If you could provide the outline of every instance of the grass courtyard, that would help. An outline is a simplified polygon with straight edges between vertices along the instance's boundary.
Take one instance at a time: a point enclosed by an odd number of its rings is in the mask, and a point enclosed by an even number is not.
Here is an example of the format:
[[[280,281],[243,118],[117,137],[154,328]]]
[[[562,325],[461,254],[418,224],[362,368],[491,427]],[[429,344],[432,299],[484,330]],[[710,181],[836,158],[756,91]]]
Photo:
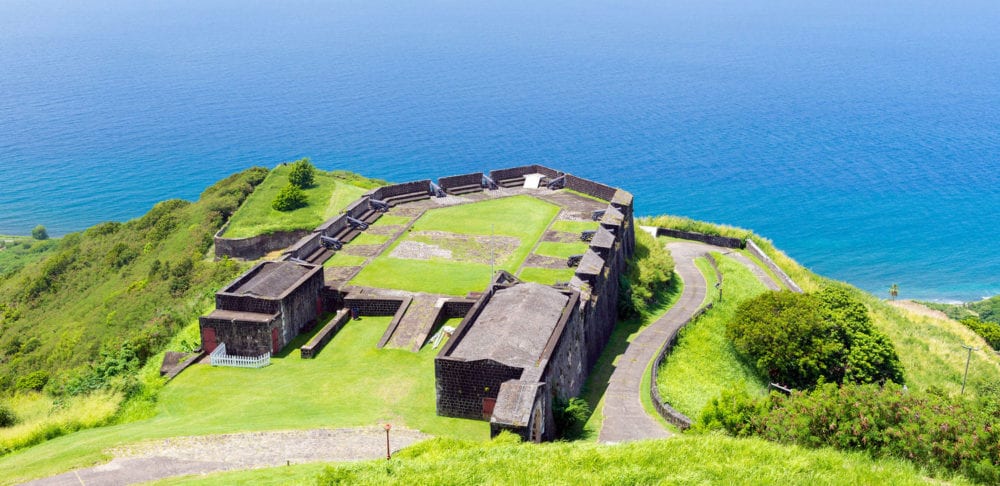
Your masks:
[[[301,336],[285,350],[292,350],[288,355],[274,358],[271,365],[262,369],[219,368],[196,364],[161,390],[154,418],[125,424],[86,430],[54,439],[25,450],[0,458],[0,483],[18,482],[28,478],[49,475],[101,461],[103,450],[114,446],[157,438],[239,432],[243,431],[371,426],[386,423],[419,430],[437,436],[481,440],[489,437],[489,426],[482,422],[442,417],[435,414],[434,366],[432,362],[437,350],[428,347],[417,353],[375,347],[391,317],[367,317],[348,323],[313,361],[300,359],[297,348],[311,336]]]
[[[561,209],[557,206],[526,195],[510,197],[430,210],[417,220],[409,231],[393,243],[358,274],[351,283],[356,285],[452,295],[462,295],[485,288],[491,278],[491,258],[496,269],[516,272]]]

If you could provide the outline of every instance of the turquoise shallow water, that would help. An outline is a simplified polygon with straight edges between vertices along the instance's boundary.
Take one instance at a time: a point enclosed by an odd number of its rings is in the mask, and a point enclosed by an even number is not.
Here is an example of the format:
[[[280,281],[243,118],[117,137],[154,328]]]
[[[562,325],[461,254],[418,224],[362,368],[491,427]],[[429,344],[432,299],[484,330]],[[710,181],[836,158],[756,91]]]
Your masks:
[[[0,2],[0,233],[25,233],[40,222],[59,235],[103,221],[134,218],[165,197],[192,198],[217,179],[253,164],[269,165],[307,155],[322,168],[341,168],[398,181],[538,162],[626,188],[636,194],[640,214],[671,213],[752,228],[816,271],[882,294],[894,282],[906,298],[974,299],[1000,292],[1000,259],[993,250],[1000,233],[1000,7],[998,2],[751,2],[728,1],[670,2],[344,2],[40,1]]]

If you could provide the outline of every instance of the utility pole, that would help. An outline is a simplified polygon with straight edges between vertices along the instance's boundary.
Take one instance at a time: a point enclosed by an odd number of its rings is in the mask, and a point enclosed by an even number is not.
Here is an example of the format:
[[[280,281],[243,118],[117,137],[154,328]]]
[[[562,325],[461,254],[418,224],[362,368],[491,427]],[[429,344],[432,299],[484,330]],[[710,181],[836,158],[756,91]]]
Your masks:
[[[966,385],[969,365],[971,358],[971,352],[980,350],[971,346],[963,345],[962,347],[968,350],[967,358],[967,362],[965,368],[965,372],[963,378],[963,382],[961,392],[963,395]]]

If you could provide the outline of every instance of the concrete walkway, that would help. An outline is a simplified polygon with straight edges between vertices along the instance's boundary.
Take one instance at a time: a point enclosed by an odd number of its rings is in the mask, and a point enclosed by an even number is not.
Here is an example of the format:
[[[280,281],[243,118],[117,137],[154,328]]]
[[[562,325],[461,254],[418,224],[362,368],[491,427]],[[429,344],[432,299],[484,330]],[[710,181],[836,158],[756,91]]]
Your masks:
[[[727,251],[721,248],[694,242],[676,242],[667,244],[675,262],[675,271],[684,283],[684,289],[676,304],[666,313],[639,333],[619,358],[608,384],[604,400],[604,421],[599,437],[599,442],[615,442],[669,437],[670,433],[658,422],[645,411],[640,400],[641,393],[649,393],[641,388],[642,377],[647,367],[664,344],[700,307],[707,293],[706,283],[693,260],[708,251]]]
[[[321,429],[301,431],[280,431],[169,438],[135,444],[110,451],[116,457],[108,463],[26,483],[30,485],[58,486],[85,485],[127,485],[186,475],[199,475],[230,470],[240,470],[315,462],[352,461],[385,458],[386,451],[385,432],[382,428],[357,428],[353,429]],[[416,431],[393,428],[391,432],[391,447],[396,450],[430,437]]]

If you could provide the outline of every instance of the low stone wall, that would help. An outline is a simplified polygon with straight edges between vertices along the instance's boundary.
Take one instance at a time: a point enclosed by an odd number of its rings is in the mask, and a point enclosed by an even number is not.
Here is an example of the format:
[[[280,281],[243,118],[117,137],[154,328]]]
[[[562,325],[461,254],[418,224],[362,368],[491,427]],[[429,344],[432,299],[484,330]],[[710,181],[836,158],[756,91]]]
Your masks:
[[[774,272],[787,288],[794,292],[801,293],[803,292],[801,288],[767,255],[760,248],[753,240],[748,238],[746,247],[748,251],[759,259]]]
[[[379,342],[377,344],[377,348],[381,349],[386,345],[401,321],[412,301],[412,297],[403,297],[399,304],[397,309]]]
[[[343,300],[343,307],[349,311],[356,308],[360,316],[390,316],[395,315],[404,301],[408,301],[410,297],[386,298],[371,296],[352,296],[348,295]]]
[[[430,179],[425,179],[411,182],[380,187],[368,193],[369,196],[375,199],[384,200],[391,197],[420,192],[429,193]]]
[[[218,236],[214,236],[215,250],[215,255],[217,259],[225,257],[249,260],[256,260],[271,252],[285,248],[312,232],[308,230],[298,230],[294,231],[283,231],[241,239],[231,239]]]
[[[438,178],[438,184],[442,189],[446,190],[457,187],[473,185],[481,185],[483,176],[483,172],[474,173],[452,176]]]
[[[305,359],[310,359],[314,358],[343,326],[350,318],[350,313],[346,310],[340,310],[308,343],[300,347],[300,358]]]
[[[614,197],[618,189],[610,186],[575,176],[571,174],[567,174],[565,187],[578,192],[607,201],[611,201]]]
[[[743,240],[736,238],[727,237],[690,232],[657,227],[657,236],[664,236],[688,240],[697,241],[708,244],[728,248],[739,249],[743,249],[745,245]]]
[[[681,329],[711,308],[713,304],[709,303],[696,312],[670,336],[653,361],[651,372],[650,389],[653,404],[658,413],[667,421],[684,430],[689,428],[692,424],[692,420],[680,412],[674,409],[667,403],[663,399],[659,392],[657,384],[658,380],[658,370],[666,356],[671,352],[673,346],[675,345]]]

